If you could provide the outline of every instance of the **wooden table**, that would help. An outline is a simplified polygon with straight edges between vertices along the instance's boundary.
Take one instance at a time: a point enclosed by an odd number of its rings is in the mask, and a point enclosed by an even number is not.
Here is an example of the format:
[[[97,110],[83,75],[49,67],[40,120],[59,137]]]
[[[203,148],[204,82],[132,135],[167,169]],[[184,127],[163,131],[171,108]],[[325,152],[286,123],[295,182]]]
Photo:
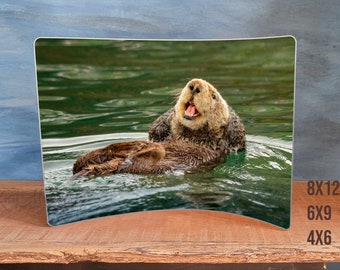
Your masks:
[[[293,181],[292,192],[292,221],[290,229],[286,230],[257,220],[233,214],[194,210],[157,211],[120,215],[79,222],[50,228],[46,222],[46,212],[42,181],[0,181],[0,263],[40,263],[67,264],[71,263],[132,264],[137,265],[141,263],[152,265],[156,263],[185,265],[196,264],[200,265],[205,264],[215,265],[241,263],[316,263],[320,266],[324,262],[340,261],[340,196],[330,196],[324,195],[311,196],[307,194],[307,182]],[[332,210],[331,220],[309,220],[307,210],[309,205],[329,205]],[[313,245],[306,241],[311,230],[324,231],[329,230],[331,234],[331,244],[319,243]]]

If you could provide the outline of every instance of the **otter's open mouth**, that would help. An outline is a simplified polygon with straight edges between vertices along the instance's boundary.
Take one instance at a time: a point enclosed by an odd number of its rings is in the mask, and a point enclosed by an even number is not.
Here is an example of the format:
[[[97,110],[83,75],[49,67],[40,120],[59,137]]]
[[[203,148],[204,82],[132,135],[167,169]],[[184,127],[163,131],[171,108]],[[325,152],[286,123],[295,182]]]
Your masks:
[[[200,115],[200,114],[196,107],[192,102],[188,102],[186,105],[186,107],[183,117],[188,120],[193,120]]]

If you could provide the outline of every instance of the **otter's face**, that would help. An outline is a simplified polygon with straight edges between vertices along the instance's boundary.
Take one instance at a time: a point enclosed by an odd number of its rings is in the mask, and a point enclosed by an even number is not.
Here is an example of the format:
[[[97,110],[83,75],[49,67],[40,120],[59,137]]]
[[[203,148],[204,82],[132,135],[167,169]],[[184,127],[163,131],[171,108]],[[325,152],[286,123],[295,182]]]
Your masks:
[[[194,79],[189,81],[182,91],[175,106],[176,116],[177,120],[183,125],[191,129],[196,130],[202,128],[208,123],[209,127],[214,128],[218,128],[227,123],[229,115],[227,103],[213,86],[204,80],[200,79]]]

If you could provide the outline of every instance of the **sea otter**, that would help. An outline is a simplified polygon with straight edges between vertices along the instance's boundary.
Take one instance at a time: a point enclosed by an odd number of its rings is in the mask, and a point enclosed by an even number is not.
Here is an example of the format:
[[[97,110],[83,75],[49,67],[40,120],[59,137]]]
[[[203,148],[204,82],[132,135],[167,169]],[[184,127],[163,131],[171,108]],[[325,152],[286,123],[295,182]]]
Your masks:
[[[139,141],[115,143],[103,148],[88,153],[77,159],[73,167],[73,176],[100,175],[105,175],[119,173],[148,174],[157,174],[180,171],[186,172],[194,170],[204,170],[212,168],[224,161],[228,153],[245,149],[245,128],[239,117],[211,84],[202,79],[193,79],[182,89],[175,106],[156,119],[149,130],[149,141]]]

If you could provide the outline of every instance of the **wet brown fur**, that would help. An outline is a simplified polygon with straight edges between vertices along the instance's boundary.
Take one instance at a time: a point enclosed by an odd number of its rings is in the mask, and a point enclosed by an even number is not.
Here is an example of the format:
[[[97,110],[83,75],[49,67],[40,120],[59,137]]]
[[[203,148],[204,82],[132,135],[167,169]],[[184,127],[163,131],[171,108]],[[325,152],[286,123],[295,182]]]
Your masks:
[[[229,152],[245,149],[245,130],[241,120],[212,85],[201,79],[192,79],[184,88],[178,98],[176,105],[155,120],[149,131],[149,141],[140,141],[116,143],[89,153],[79,158],[73,166],[73,172],[75,176],[96,175],[104,175],[118,173],[125,173],[146,174],[153,173],[157,174],[177,171],[175,170],[185,171],[205,169],[209,169],[224,161]],[[190,119],[185,115],[188,103],[193,104],[199,113]]]

